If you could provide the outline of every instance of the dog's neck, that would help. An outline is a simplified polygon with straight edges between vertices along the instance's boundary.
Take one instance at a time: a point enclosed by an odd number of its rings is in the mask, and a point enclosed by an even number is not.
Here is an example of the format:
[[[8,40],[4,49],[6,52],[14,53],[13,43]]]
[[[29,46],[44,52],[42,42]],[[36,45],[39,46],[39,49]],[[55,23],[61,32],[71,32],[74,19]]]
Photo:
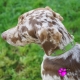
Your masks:
[[[51,55],[54,56],[61,55],[61,54],[66,52],[70,50],[75,46],[76,42],[74,41],[71,42],[66,46],[62,49],[60,49],[57,47],[54,51],[53,53],[55,53]]]
[[[58,19],[57,21],[58,23],[57,24],[58,26],[57,27],[59,31],[62,35],[62,39],[59,44],[58,46],[60,50],[61,49],[62,49],[70,43],[74,41],[74,36],[70,35],[69,33],[64,26]]]

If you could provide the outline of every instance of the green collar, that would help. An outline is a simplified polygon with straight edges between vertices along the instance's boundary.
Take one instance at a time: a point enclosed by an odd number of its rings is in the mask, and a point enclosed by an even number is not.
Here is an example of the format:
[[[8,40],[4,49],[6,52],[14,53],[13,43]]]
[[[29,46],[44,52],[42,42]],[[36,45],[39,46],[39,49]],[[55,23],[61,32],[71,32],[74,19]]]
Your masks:
[[[73,48],[75,44],[75,41],[72,42],[68,44],[68,45],[63,48],[65,49],[60,50],[62,49],[56,50],[53,54],[52,52],[52,56],[56,56],[66,52]]]

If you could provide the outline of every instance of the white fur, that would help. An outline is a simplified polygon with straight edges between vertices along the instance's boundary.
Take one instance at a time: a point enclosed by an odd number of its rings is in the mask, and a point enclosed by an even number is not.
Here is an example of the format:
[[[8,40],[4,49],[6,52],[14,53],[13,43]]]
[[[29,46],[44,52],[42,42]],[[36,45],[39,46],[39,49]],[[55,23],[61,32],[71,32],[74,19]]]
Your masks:
[[[58,78],[55,74],[55,76],[50,76],[48,73],[47,75],[43,75],[43,76],[42,80],[61,80],[59,76]]]

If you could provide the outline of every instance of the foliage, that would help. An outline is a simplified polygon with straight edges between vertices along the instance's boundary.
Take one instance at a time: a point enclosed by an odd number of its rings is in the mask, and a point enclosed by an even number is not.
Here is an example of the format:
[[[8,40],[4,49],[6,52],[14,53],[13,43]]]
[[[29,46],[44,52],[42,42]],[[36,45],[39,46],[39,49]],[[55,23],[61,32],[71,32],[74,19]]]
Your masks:
[[[17,1],[13,0],[0,0],[0,8],[1,6],[0,11],[0,36],[2,32],[10,28],[15,26],[17,24],[17,20],[20,15],[25,12],[31,10],[35,8],[49,6],[55,11],[59,13],[64,17],[64,21],[63,22],[64,24],[70,32],[72,34],[75,36],[75,40],[78,42],[80,42],[79,39],[80,41],[80,34],[79,36],[80,30],[80,16],[79,18],[80,14],[80,0],[65,0],[67,1],[63,0],[36,0],[38,1],[34,0],[15,0]],[[39,46],[36,44],[31,44],[27,45],[24,47],[14,47],[8,44],[0,38],[0,80],[41,80],[40,70],[43,54],[44,56],[44,53],[40,46]]]

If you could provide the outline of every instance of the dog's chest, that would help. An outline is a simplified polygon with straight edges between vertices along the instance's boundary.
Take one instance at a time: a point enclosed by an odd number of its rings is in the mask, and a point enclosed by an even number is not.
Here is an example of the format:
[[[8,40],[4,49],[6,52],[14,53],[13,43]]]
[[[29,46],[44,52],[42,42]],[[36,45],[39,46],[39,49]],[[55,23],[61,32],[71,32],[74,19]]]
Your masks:
[[[55,76],[51,76],[48,74],[46,75],[42,75],[42,80],[80,80],[80,78],[75,79],[74,77],[70,77],[66,76],[61,78],[61,77],[54,75]]]

